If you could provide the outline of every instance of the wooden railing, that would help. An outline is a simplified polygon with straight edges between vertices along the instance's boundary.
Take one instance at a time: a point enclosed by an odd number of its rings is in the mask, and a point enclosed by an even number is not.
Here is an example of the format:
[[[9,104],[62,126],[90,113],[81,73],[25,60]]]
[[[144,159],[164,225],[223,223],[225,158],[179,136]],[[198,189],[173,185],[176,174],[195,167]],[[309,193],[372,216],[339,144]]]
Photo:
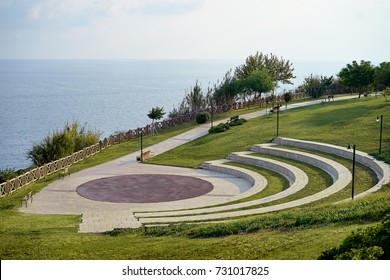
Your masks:
[[[112,145],[140,137],[141,133],[145,135],[152,134],[152,125],[148,125],[143,128],[131,129],[126,132],[122,132],[104,139],[95,144],[80,151],[76,152],[69,156],[54,161],[33,169],[17,177],[0,184],[0,197],[7,195],[29,184],[54,173],[64,169],[76,163],[97,153]],[[260,106],[264,105],[264,99],[247,102],[237,102],[233,104],[218,106],[214,108],[214,114],[222,113],[232,110],[236,110],[246,108],[250,106]],[[162,129],[171,127],[194,120],[196,117],[197,112],[194,112],[172,119],[165,120],[155,123],[155,129]],[[305,98],[305,94],[297,94],[293,96],[296,99],[301,99]],[[283,99],[280,95],[275,101],[275,103],[283,102]],[[202,111],[210,111],[210,107]]]

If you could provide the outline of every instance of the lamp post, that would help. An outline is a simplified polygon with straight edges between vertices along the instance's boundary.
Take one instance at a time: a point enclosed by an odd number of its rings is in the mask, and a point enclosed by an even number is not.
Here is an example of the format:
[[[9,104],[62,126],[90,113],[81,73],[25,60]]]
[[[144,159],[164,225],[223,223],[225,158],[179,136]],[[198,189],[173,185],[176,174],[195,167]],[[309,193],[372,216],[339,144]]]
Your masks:
[[[354,198],[354,189],[355,173],[355,161],[356,149],[356,145],[354,144],[348,144],[347,149],[353,149],[353,161],[352,178],[352,201]]]
[[[140,162],[143,162],[143,155],[142,157],[143,151],[143,136],[144,132],[142,128],[141,130],[141,136],[140,134],[141,138],[140,144],[141,146],[141,151],[140,158]]]
[[[279,116],[280,106],[282,105],[278,104],[277,115],[277,130],[276,137],[280,136],[279,135]]]
[[[211,123],[211,128],[213,128],[213,121],[214,107],[214,100],[211,100],[211,116],[210,117],[211,121],[210,119]]]
[[[378,116],[377,115],[376,122],[379,122],[380,120],[380,137],[379,150],[379,154],[381,153],[382,139],[383,123],[383,115],[380,115],[380,117]]]

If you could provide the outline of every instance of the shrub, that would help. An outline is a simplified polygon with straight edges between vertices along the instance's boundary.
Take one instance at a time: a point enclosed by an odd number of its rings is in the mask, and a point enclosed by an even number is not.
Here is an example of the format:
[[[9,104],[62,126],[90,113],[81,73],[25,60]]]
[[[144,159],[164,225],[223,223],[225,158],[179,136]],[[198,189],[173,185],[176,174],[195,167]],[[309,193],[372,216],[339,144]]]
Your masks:
[[[6,182],[8,180],[12,179],[18,175],[14,169],[12,169],[6,168],[8,169],[4,169],[0,170],[0,183]]]
[[[196,116],[196,120],[197,124],[203,124],[207,122],[209,120],[210,116],[208,112],[198,112]]]
[[[24,169],[16,170],[12,168],[6,168],[4,169],[0,169],[0,183],[7,182],[5,181],[10,180],[28,171],[28,169]]]
[[[87,147],[97,143],[99,140],[100,133],[96,132],[88,131],[87,132],[84,126],[79,128],[79,123],[75,122],[71,124],[73,125],[66,124],[63,130],[54,132],[52,136],[48,136],[43,139],[39,144],[34,144],[31,150],[27,152],[27,157],[32,160],[33,164],[36,166],[40,166],[44,164],[70,155]]]
[[[219,133],[227,131],[230,127],[229,124],[223,123],[221,123],[209,129],[209,133]]]
[[[332,248],[322,253],[319,259],[363,259],[367,260],[380,259],[390,259],[390,215],[387,215],[381,225],[354,232],[346,238],[338,248]]]
[[[242,118],[229,122],[230,127],[231,126],[236,126],[241,125],[246,122],[247,122],[247,120],[243,118]]]

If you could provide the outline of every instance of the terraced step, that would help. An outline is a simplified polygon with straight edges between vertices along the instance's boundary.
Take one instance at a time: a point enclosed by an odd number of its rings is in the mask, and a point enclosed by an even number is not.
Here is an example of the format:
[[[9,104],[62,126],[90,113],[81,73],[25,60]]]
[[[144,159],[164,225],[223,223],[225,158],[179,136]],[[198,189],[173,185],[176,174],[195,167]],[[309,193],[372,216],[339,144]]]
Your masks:
[[[263,167],[274,171],[289,179],[290,187],[286,190],[281,192],[264,198],[229,205],[212,207],[201,209],[162,212],[142,213],[139,212],[134,215],[139,218],[173,216],[190,215],[219,212],[224,211],[230,211],[236,209],[255,206],[262,204],[288,196],[302,189],[308,182],[308,177],[303,171],[291,165],[273,160],[267,159],[265,158],[262,165],[262,159],[249,156],[245,156],[245,152],[241,153],[235,153],[228,157],[235,161],[239,161],[240,158],[247,158],[246,163]],[[222,165],[227,162],[227,160],[223,160],[219,161],[211,161],[202,167],[215,171],[224,172],[238,176],[241,175],[253,180],[254,186],[251,190],[241,196],[237,196],[237,200],[262,191],[265,187],[267,182],[264,177],[257,173],[247,169],[229,165]],[[242,157],[238,155],[242,153]]]
[[[286,197],[295,193],[299,191],[305,187],[308,183],[309,178],[305,172],[298,168],[290,164],[282,162],[272,159],[265,158],[261,158],[256,156],[250,156],[251,152],[238,152],[236,153],[232,153],[228,158],[233,161],[246,164],[260,167],[266,169],[271,170],[281,175],[286,178],[289,182],[290,186],[285,190],[276,194],[257,200],[257,204],[269,202]]]
[[[307,150],[313,150],[335,155],[348,159],[352,159],[352,151],[346,148],[330,144],[310,141],[287,138],[282,137],[274,138],[274,143],[285,146],[290,146],[300,148]],[[368,190],[357,195],[354,197],[357,198],[362,197],[378,190],[384,185],[390,183],[390,166],[382,161],[379,161],[374,158],[366,153],[356,150],[356,161],[366,166],[375,172],[378,179],[378,183]]]
[[[131,211],[111,211],[109,212],[100,212],[82,213],[82,221],[79,228],[79,232],[84,233],[88,233],[103,232],[112,230],[116,228],[138,228],[143,225],[136,219]]]
[[[297,207],[316,201],[320,200],[340,191],[348,185],[352,179],[352,173],[344,166],[335,161],[325,157],[306,152],[278,148],[275,144],[268,144],[256,145],[251,148],[251,152],[243,152],[233,153],[225,160],[203,163],[202,168],[215,171],[229,173],[245,178],[254,184],[254,188],[248,193],[252,194],[262,190],[265,186],[259,187],[255,187],[258,176],[252,171],[239,167],[228,165],[224,165],[228,160],[261,167],[277,172],[289,180],[290,187],[282,192],[263,198],[235,204],[198,209],[165,212],[139,213],[134,214],[139,218],[139,221],[147,226],[176,223],[216,222],[230,218],[254,215]],[[272,159],[251,155],[252,152],[291,159],[314,166],[323,170],[332,177],[333,181],[332,185],[321,191],[311,195],[291,201],[275,205],[250,209],[242,209],[247,207],[260,205],[260,204],[288,196],[300,190],[306,186],[309,179],[305,173],[295,166]],[[293,139],[278,138],[274,141],[279,144],[298,147],[309,150],[311,149],[338,155],[347,158],[351,158],[351,152],[341,147],[331,145]],[[371,157],[366,154],[358,152],[360,162],[374,170],[377,175],[380,182],[368,191],[357,196],[361,196],[379,188],[383,184],[390,182],[389,171],[389,166],[383,163],[376,161]]]
[[[304,152],[292,150],[277,148],[275,144],[260,144],[252,147],[251,151],[262,154],[266,154],[272,156],[282,157],[306,163],[310,165],[314,166],[323,170],[330,175],[335,183],[339,181],[340,185],[346,186],[352,179],[352,175],[350,171],[344,166],[330,159],[316,155]]]
[[[225,159],[223,160],[218,160],[206,162],[200,166],[202,168],[211,171],[222,173],[224,173],[242,178],[250,182],[254,186],[247,191],[236,196],[229,201],[237,200],[251,196],[257,193],[262,191],[267,185],[267,181],[265,177],[258,173],[244,168],[228,165],[224,164],[230,161]]]
[[[292,201],[275,205],[259,208],[226,212],[212,213],[213,209],[208,208],[209,213],[202,213],[202,214],[194,212],[190,213],[184,212],[176,215],[186,215],[184,216],[172,217],[176,214],[171,212],[168,217],[142,217],[136,214],[139,218],[140,222],[147,224],[156,223],[171,223],[190,222],[214,220],[253,215],[282,210],[300,206],[325,198],[339,191],[344,188],[350,183],[352,176],[348,169],[342,165],[332,160],[307,153],[296,151],[292,151],[275,148],[274,145],[265,144],[267,145],[256,145],[251,149],[261,153],[295,159],[315,166],[324,170],[335,180],[331,186],[324,190],[309,196]],[[240,203],[231,206],[242,208]],[[197,214],[192,216],[187,216],[192,214]],[[219,210],[226,211],[220,208],[218,208]]]

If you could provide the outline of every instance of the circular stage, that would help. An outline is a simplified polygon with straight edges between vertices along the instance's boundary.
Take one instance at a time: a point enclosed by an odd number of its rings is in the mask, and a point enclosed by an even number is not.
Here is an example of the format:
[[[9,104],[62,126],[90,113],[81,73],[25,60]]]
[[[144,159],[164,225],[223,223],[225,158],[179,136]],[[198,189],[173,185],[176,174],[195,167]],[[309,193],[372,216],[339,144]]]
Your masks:
[[[174,201],[192,198],[206,194],[213,190],[213,186],[210,182],[197,178],[186,176],[158,174],[138,174],[136,175],[127,175],[110,177],[89,181],[79,186],[76,191],[80,196],[97,201],[119,203],[150,203]]]

